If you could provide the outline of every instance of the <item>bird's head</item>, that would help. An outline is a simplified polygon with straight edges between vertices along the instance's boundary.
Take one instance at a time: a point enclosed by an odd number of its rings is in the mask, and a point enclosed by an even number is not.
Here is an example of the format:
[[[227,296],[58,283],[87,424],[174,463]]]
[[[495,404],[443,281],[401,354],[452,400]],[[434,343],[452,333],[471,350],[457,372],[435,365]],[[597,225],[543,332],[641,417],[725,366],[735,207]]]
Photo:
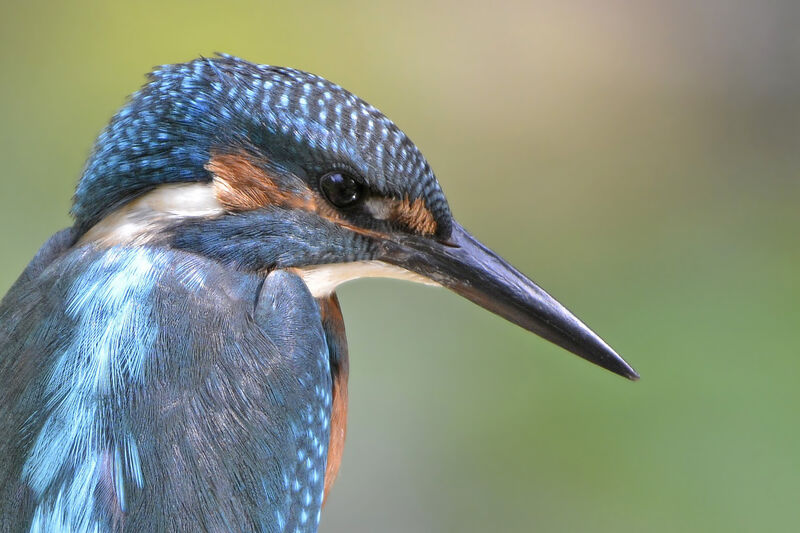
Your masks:
[[[73,209],[79,240],[98,245],[133,244],[166,245],[206,256],[241,270],[265,272],[274,269],[295,269],[315,296],[330,294],[339,283],[360,277],[394,277],[444,286],[497,314],[594,363],[633,380],[638,375],[608,345],[552,297],[465,231],[453,218],[437,179],[420,151],[398,127],[375,108],[340,87],[320,77],[292,69],[257,65],[227,56],[158,68],[144,87],[132,97],[101,134],[78,187]]]

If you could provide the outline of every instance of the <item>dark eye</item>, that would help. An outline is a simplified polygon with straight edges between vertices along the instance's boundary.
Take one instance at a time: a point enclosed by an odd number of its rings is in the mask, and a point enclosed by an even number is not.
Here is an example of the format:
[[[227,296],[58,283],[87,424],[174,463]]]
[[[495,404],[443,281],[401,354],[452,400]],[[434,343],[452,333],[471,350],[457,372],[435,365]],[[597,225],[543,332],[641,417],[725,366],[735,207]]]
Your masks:
[[[356,204],[363,198],[364,186],[347,173],[337,171],[326,174],[320,179],[320,188],[327,199],[334,205],[340,208],[350,207]]]

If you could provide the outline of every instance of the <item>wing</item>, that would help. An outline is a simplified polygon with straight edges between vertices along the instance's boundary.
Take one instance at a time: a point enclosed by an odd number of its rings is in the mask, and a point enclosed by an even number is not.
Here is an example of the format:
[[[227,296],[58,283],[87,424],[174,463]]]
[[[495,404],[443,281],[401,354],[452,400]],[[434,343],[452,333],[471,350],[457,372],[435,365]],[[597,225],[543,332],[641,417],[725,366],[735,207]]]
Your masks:
[[[285,272],[272,272],[267,278],[229,271],[218,264],[189,254],[147,247],[101,249],[85,248],[39,254],[0,305],[0,531],[189,531],[316,531],[322,502],[331,410],[331,376],[328,350],[318,307],[300,278]]]

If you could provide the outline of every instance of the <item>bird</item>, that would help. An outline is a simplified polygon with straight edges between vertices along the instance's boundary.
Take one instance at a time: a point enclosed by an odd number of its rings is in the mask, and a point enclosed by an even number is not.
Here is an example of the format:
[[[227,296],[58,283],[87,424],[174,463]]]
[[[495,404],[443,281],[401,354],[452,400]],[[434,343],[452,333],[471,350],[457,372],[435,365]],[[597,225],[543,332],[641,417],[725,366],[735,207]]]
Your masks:
[[[73,225],[49,238],[0,302],[0,531],[175,531],[312,532],[318,530],[323,504],[339,470],[346,431],[349,357],[341,308],[335,291],[343,282],[366,277],[394,278],[447,288],[490,311],[587,360],[633,381],[639,376],[607,343],[540,287],[475,238],[454,219],[438,180],[415,143],[378,109],[327,79],[296,69],[256,64],[228,54],[156,67],[100,133],[83,170],[73,198]]]

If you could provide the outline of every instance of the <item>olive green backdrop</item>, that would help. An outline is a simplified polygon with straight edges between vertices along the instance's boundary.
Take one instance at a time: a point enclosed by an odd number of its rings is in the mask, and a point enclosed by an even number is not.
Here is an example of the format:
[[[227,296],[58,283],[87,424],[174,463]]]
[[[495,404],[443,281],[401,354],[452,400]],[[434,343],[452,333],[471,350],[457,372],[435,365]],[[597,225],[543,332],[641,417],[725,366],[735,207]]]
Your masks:
[[[800,356],[800,9],[797,2],[606,2],[542,0],[493,6],[463,2],[57,2],[4,2],[0,22],[0,247],[0,293],[5,291],[48,235],[68,224],[69,199],[95,135],[154,65],[225,51],[259,62],[293,66],[327,76],[380,108],[409,134],[429,158],[460,222],[579,314],[642,373],[642,381],[632,384],[563,352],[447,292],[390,281],[360,281],[340,290],[352,350],[350,429],[341,475],[323,515],[322,532],[643,531],[792,531],[800,520]]]

